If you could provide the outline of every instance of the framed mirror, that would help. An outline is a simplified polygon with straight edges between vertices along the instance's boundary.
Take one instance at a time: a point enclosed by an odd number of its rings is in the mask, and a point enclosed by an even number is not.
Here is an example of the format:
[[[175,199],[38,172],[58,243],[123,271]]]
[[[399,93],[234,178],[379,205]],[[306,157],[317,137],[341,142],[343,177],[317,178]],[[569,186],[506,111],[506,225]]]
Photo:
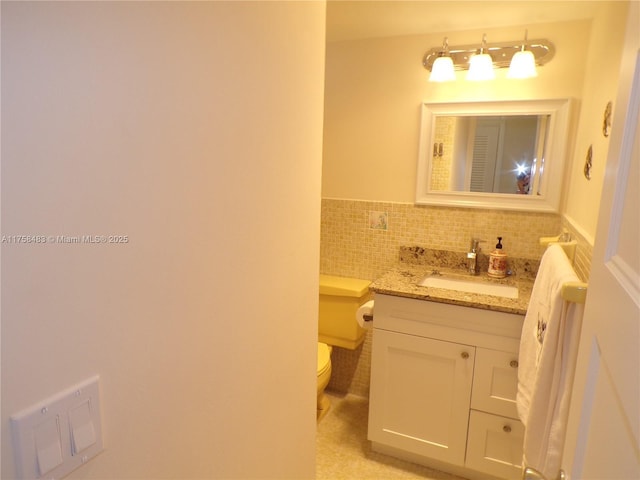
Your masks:
[[[571,101],[567,99],[551,100],[442,103],[423,103],[417,177],[416,204],[554,212],[559,210],[562,189]]]

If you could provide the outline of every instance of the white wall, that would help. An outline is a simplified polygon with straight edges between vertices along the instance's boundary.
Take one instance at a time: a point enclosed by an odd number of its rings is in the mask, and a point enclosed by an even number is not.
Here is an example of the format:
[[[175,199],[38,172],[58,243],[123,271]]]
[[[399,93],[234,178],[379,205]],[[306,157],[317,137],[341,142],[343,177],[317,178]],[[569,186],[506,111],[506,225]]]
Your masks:
[[[96,373],[101,376],[106,451],[69,478],[314,478],[315,453],[315,370],[325,8],[323,2],[76,2],[2,3],[2,235],[127,235],[127,244],[2,244],[2,479],[15,476],[8,416]]]

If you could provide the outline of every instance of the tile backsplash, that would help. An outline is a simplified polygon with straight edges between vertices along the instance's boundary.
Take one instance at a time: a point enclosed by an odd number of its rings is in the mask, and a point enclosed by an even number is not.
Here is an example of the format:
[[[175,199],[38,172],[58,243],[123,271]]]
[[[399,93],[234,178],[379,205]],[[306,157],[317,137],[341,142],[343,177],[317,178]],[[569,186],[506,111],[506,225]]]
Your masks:
[[[538,243],[539,237],[557,235],[562,228],[560,214],[517,212],[430,206],[417,206],[412,204],[350,200],[322,199],[322,211],[320,268],[322,273],[373,280],[394,266],[399,258],[400,246],[419,246],[431,249],[466,252],[473,237],[485,240],[480,245],[483,252],[487,254],[493,250],[498,236],[503,237],[504,252],[513,257],[539,259],[544,250]],[[385,213],[385,228],[371,228],[371,219],[379,217],[380,211]]]
[[[466,252],[473,237],[482,239],[481,251],[487,254],[493,250],[498,236],[503,237],[504,250],[510,257],[539,260],[545,249],[539,245],[539,237],[557,235],[565,228],[579,241],[574,265],[579,276],[584,280],[588,279],[591,262],[592,247],[558,214],[530,212],[520,212],[429,206],[417,206],[413,204],[354,200],[322,199],[320,272],[326,274],[374,280],[395,266],[400,259],[401,247],[422,247],[427,249]],[[338,348],[332,349],[333,371],[328,389],[364,396],[368,396],[371,355],[371,332],[368,332],[363,346],[354,351]]]

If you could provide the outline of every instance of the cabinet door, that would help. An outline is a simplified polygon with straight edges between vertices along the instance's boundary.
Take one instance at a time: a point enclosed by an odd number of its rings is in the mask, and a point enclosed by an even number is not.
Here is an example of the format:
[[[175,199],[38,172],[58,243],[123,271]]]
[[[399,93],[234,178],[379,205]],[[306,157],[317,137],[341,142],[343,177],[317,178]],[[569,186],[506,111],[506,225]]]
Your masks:
[[[471,408],[518,419],[516,405],[518,354],[487,349],[477,348]]]
[[[373,331],[372,373],[370,397],[369,440],[409,452],[458,465],[464,465],[470,399],[475,351],[474,347],[377,329]]]
[[[522,467],[524,428],[520,421],[513,419],[471,410],[470,414],[466,464],[467,467],[481,472],[488,473],[497,477],[512,480],[519,480],[522,475]]]

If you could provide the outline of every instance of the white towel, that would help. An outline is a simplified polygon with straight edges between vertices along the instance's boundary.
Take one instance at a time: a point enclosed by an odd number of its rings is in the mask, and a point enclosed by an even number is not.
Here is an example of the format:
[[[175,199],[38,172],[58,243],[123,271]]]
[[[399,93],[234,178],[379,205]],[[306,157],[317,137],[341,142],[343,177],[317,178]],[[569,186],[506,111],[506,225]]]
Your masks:
[[[532,467],[544,474],[546,478],[558,478],[564,444],[567,419],[581,325],[583,305],[565,302],[560,294],[564,282],[579,281],[561,246],[552,243],[544,253],[534,285],[522,332],[519,355],[517,406],[519,416],[525,426],[525,434],[523,450],[525,466]]]

